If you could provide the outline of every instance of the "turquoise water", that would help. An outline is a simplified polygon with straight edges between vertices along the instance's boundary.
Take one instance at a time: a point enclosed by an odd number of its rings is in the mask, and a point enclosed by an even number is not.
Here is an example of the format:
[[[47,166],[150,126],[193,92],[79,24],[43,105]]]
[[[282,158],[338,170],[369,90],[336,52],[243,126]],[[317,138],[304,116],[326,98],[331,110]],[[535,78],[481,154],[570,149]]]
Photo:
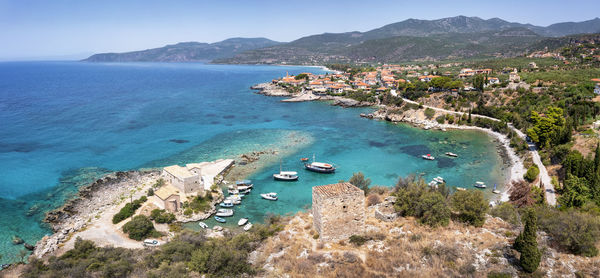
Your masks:
[[[240,216],[250,217],[252,221],[260,221],[266,213],[283,214],[298,211],[310,204],[311,186],[346,180],[355,172],[361,171],[377,185],[393,185],[398,177],[413,173],[423,173],[427,179],[440,175],[453,185],[469,187],[476,180],[500,184],[504,179],[502,162],[488,135],[474,131],[424,131],[410,127],[360,118],[358,114],[368,112],[371,108],[345,109],[319,102],[301,103],[281,103],[279,98],[267,97],[251,93],[248,86],[290,73],[323,72],[316,68],[266,66],[238,66],[191,64],[95,64],[72,62],[20,62],[16,63],[0,63],[0,178],[0,244],[1,262],[14,261],[21,246],[11,245],[11,239],[16,233],[32,244],[50,231],[41,221],[45,212],[60,205],[81,186],[110,171],[134,169],[231,157],[244,152],[282,146],[293,136],[312,139],[312,143],[282,158],[285,169],[299,171],[300,181],[293,183],[274,182],[270,176],[280,168],[277,163],[251,176],[255,183],[255,189],[236,210],[235,223]],[[335,175],[323,175],[303,171],[299,157],[310,157],[314,153],[322,161],[334,162],[339,168]],[[279,192],[280,200],[274,203],[259,198],[259,192]],[[424,161],[419,156],[427,152],[439,157],[434,161]],[[461,156],[453,159],[441,156],[449,150]]]

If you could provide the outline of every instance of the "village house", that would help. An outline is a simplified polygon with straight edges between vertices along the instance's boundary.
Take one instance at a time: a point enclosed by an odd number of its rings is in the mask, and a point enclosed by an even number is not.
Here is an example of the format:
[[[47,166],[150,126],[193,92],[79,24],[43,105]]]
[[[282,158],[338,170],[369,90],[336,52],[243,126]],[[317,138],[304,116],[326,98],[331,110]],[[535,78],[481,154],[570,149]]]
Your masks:
[[[173,186],[185,194],[200,193],[204,189],[203,184],[200,167],[192,164],[188,164],[190,168],[186,167],[182,167],[178,165],[174,165],[163,168],[161,176],[167,183]]]
[[[422,82],[429,82],[434,78],[440,77],[441,76],[433,75],[422,75],[424,76],[419,76],[418,80],[419,79]]]
[[[520,77],[516,71],[516,70],[512,72],[509,75],[509,81],[512,82],[516,83],[520,82]]]
[[[182,205],[181,204],[181,200],[180,191],[172,185],[168,184],[163,186],[155,192],[153,198],[151,198],[152,202],[160,209],[163,209],[168,211],[174,213],[180,210]]]
[[[500,84],[500,80],[496,77],[487,77],[488,84],[491,85]]]
[[[359,235],[365,233],[365,222],[366,216],[364,191],[349,183],[341,183],[318,186],[312,187],[312,201],[313,223],[315,230],[318,232],[320,241],[333,242],[347,239],[353,235]]]
[[[591,82],[596,82],[596,87],[595,85],[594,93],[600,95],[600,78],[596,78],[591,80],[593,81]]]

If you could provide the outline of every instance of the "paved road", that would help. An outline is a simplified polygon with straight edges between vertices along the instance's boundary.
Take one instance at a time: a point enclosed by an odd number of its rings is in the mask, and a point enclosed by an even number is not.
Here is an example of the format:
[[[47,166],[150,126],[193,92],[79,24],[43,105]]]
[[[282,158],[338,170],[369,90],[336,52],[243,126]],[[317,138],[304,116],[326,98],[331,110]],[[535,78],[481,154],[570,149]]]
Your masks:
[[[545,198],[548,204],[552,206],[556,206],[556,199],[555,190],[551,182],[551,179],[545,166],[542,162],[536,147],[534,143],[528,142],[528,146],[533,158],[533,162],[537,165],[540,171],[539,178],[540,176],[540,182],[544,185],[545,191]],[[422,107],[429,108],[446,113],[458,115],[463,115],[465,112],[458,112],[430,106],[424,105]],[[519,137],[525,140],[527,136],[522,132],[509,123],[508,125],[510,129],[514,131]],[[472,118],[479,118],[488,119],[494,121],[501,121],[498,119],[482,115],[472,114]],[[420,103],[404,98],[403,100],[409,103],[416,104]]]

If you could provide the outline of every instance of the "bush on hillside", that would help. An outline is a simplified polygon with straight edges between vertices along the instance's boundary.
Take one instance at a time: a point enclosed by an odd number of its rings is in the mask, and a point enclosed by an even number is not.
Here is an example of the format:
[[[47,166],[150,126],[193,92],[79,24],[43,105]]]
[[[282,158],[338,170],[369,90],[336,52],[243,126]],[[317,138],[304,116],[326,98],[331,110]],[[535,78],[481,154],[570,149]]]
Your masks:
[[[140,208],[143,203],[147,201],[147,197],[146,196],[142,196],[141,198],[134,201],[126,204],[118,213],[113,216],[112,221],[113,224],[117,224],[123,220],[128,218],[134,215],[137,209]]]
[[[435,110],[432,110],[434,109],[427,107],[424,111],[424,115],[425,115],[427,119],[431,120],[434,116],[435,114]]]
[[[155,230],[153,224],[148,217],[141,215],[133,217],[133,219],[125,224],[122,228],[124,232],[128,234],[129,238],[140,241],[149,237],[159,237],[162,235],[157,231]]]
[[[527,181],[532,182],[536,180],[540,172],[538,167],[536,166],[538,165],[532,165],[527,171],[524,177]]]
[[[172,223],[175,219],[175,215],[164,210],[159,209],[155,209],[151,211],[151,214],[150,219],[154,220],[157,223],[168,223],[166,224]]]
[[[478,227],[481,227],[485,222],[486,214],[488,211],[489,207],[484,196],[482,192],[478,190],[468,190],[466,191],[456,191],[451,197],[451,206],[454,211],[458,214],[458,219],[462,222]]]
[[[536,212],[540,229],[544,230],[550,235],[554,242],[566,250],[574,254],[592,257],[598,255],[599,252],[595,244],[600,240],[600,219],[592,214],[579,212],[573,209],[562,211],[555,209],[541,206],[536,208]]]

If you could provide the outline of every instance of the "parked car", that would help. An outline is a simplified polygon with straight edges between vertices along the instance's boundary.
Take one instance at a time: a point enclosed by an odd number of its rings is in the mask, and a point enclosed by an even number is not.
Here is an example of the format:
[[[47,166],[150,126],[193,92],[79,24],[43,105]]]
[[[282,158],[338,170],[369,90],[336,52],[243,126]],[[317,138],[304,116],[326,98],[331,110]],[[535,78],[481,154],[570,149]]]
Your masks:
[[[143,242],[143,244],[144,246],[153,247],[159,246],[160,244],[157,240],[153,239],[145,239]]]

